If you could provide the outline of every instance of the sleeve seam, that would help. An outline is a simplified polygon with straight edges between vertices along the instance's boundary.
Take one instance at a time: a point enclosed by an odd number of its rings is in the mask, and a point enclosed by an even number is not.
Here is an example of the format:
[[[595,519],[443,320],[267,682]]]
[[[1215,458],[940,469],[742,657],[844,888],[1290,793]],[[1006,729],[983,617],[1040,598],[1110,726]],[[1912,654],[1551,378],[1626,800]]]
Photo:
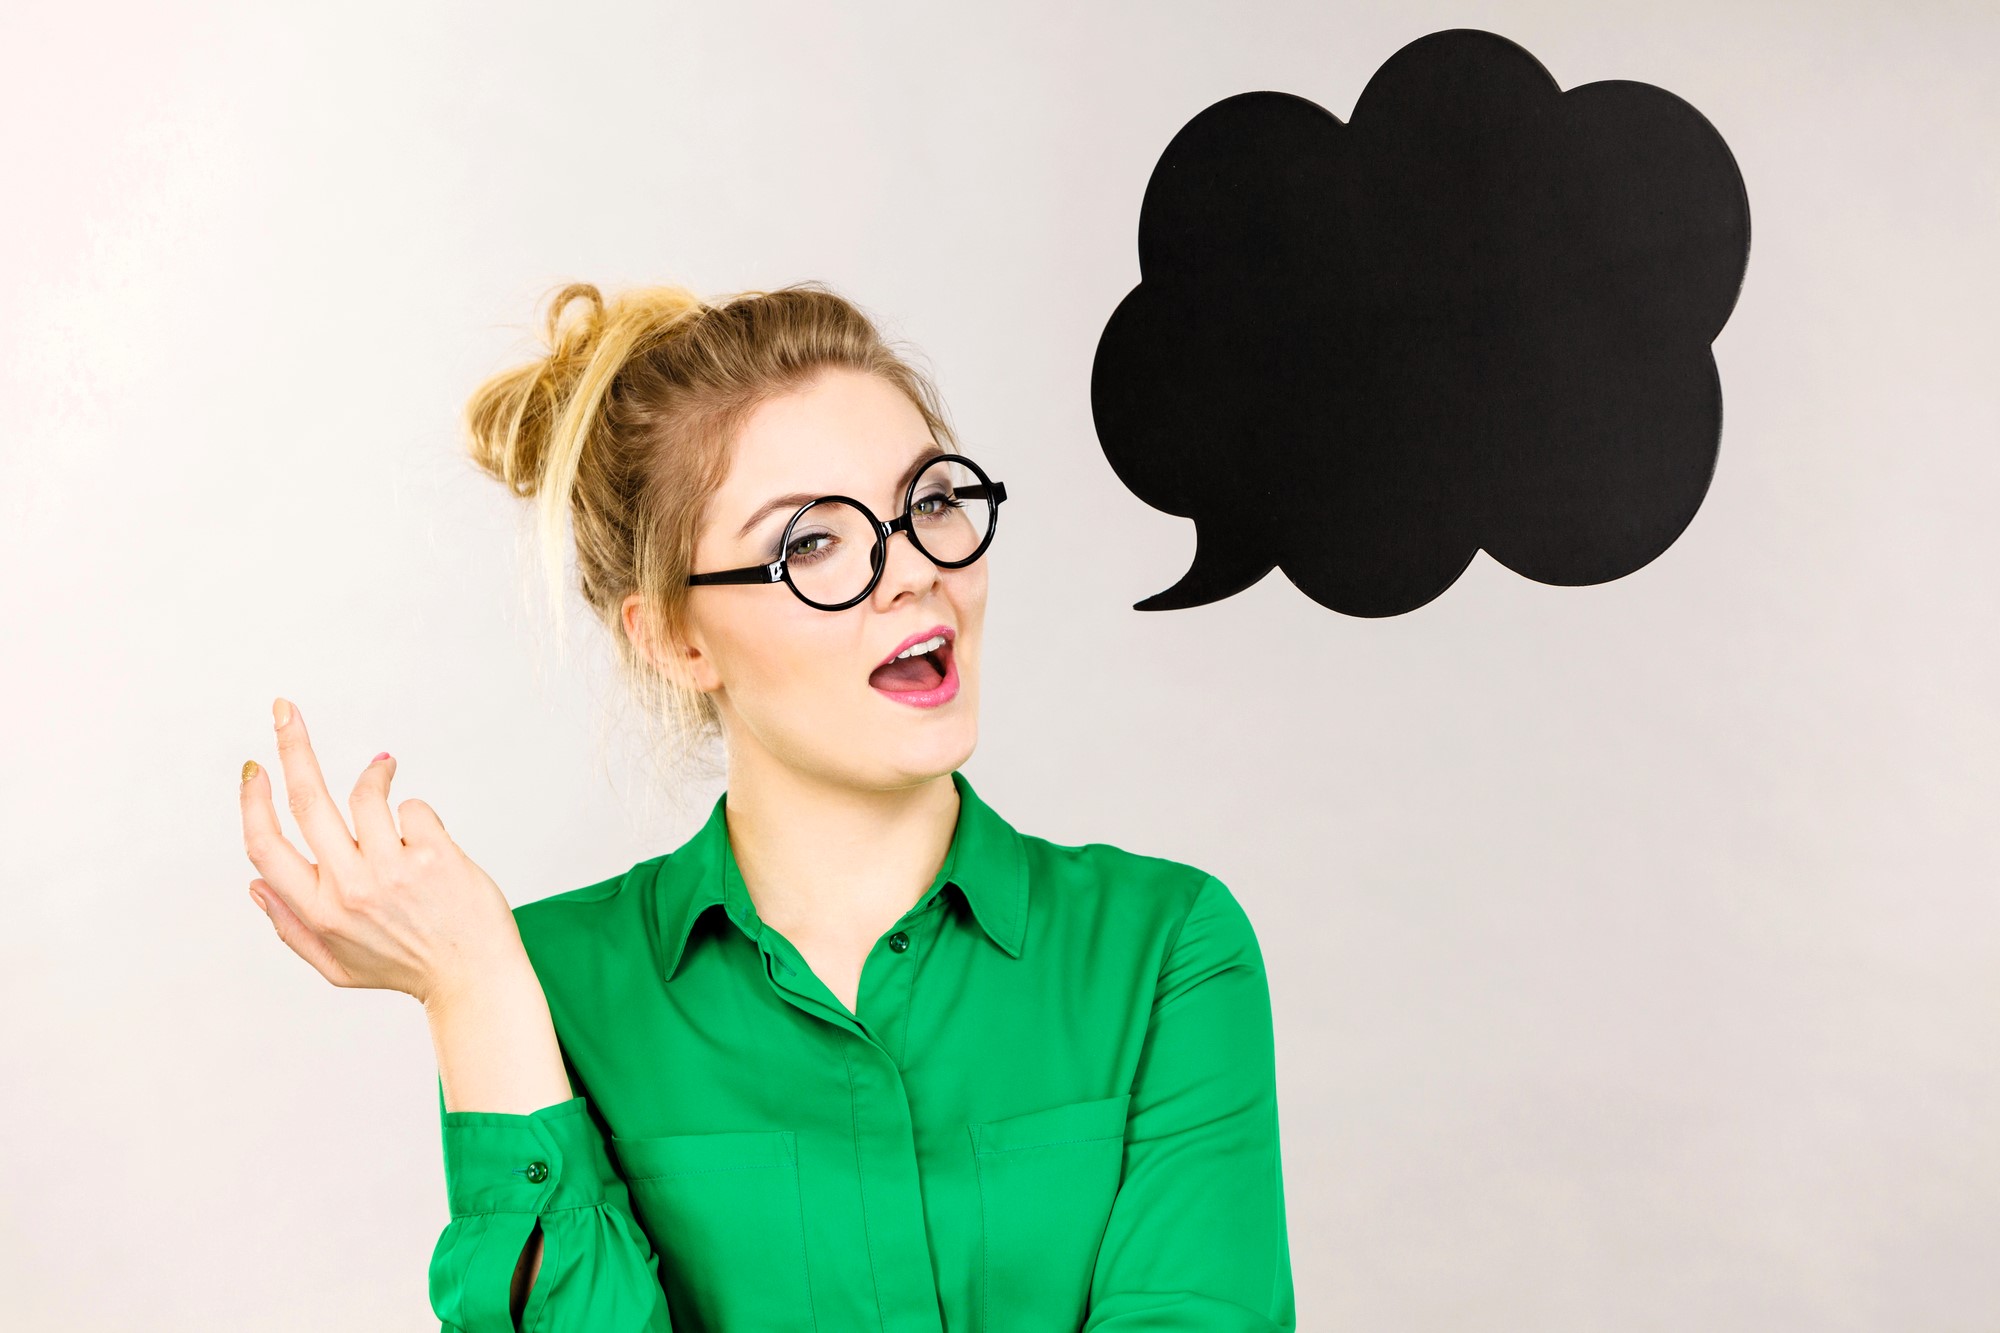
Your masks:
[[[585,1112],[582,1095],[574,1095],[570,1098],[524,1113],[466,1110],[444,1112],[443,1127],[448,1130],[528,1130],[534,1123],[546,1126]]]
[[[1162,979],[1178,948],[1179,943],[1194,912],[1209,891],[1211,885],[1220,885],[1212,872],[1204,872],[1204,878],[1175,928],[1171,941],[1163,954],[1159,968],[1156,972],[1153,997],[1150,1012],[1156,1014],[1161,1010],[1160,996]],[[1168,1008],[1198,988],[1209,978],[1203,978],[1166,1003]]]
[[[528,1216],[547,1217],[602,1207],[607,1201],[601,1198],[591,1203],[568,1205],[557,1208],[519,1208],[499,1207],[463,1212],[455,1212],[450,1215],[454,1221],[469,1218],[495,1216]]]
[[[1156,1001],[1151,1013],[1155,1018],[1180,1006],[1191,998],[1203,993],[1212,982],[1239,972],[1248,974],[1253,977],[1263,975],[1261,970],[1246,961],[1228,964],[1200,978],[1163,1003]]]
[[[1154,997],[1157,1002],[1161,980],[1178,947],[1179,941],[1196,907],[1208,890],[1208,885],[1216,881],[1213,874],[1205,872],[1203,882],[1191,898],[1187,908],[1176,925],[1171,939],[1162,957],[1155,979]]]

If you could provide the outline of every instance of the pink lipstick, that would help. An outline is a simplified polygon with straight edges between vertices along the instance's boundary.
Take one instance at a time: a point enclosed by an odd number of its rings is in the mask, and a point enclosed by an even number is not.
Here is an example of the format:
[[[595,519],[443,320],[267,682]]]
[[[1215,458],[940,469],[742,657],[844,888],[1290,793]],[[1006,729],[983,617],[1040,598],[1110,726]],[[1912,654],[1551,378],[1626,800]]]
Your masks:
[[[959,692],[959,681],[953,649],[955,630],[941,624],[911,635],[900,643],[870,674],[870,686],[887,698],[916,707],[931,708],[947,703]],[[933,639],[942,639],[942,643],[927,653],[899,657],[905,650]]]

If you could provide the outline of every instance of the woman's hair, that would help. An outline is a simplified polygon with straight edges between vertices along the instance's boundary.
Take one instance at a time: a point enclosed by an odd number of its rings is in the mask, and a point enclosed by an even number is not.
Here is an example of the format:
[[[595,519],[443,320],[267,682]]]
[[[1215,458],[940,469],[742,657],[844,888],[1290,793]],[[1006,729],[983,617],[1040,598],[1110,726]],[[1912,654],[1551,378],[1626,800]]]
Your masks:
[[[863,309],[816,280],[767,291],[743,291],[711,303],[681,285],[653,286],[604,297],[591,283],[571,283],[553,294],[546,313],[545,355],[492,376],[474,392],[465,410],[471,456],[480,468],[535,504],[535,541],[562,655],[565,516],[574,535],[577,577],[584,601],[611,636],[620,674],[640,705],[656,744],[649,749],[677,798],[694,761],[712,756],[720,722],[710,697],[691,689],[670,669],[685,626],[693,554],[709,500],[727,475],[734,438],[755,407],[772,398],[805,387],[820,371],[841,366],[877,375],[902,392],[921,413],[935,441],[955,452],[955,438],[929,378],[891,347]],[[660,667],[639,651],[622,627],[621,604],[639,592]]]

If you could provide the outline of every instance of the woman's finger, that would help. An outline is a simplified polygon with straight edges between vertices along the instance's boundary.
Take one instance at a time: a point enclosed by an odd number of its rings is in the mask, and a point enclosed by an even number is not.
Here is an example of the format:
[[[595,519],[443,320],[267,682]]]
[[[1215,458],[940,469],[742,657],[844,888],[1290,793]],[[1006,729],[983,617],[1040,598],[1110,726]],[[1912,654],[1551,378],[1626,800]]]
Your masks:
[[[318,869],[291,844],[283,833],[274,808],[269,771],[252,761],[246,763],[240,789],[245,853],[275,894],[296,908],[302,907],[309,912],[316,910],[319,900]]]
[[[420,843],[449,844],[450,838],[434,809],[421,799],[411,798],[405,800],[397,807],[406,843],[413,846]]]
[[[359,859],[359,849],[330,796],[311,746],[301,713],[288,701],[279,697],[273,704],[274,726],[290,809],[319,863],[340,875]]]
[[[388,804],[388,796],[396,761],[386,752],[376,757],[363,771],[350,794],[349,804],[359,845],[364,856],[374,856],[402,848],[402,838]]]
[[[350,979],[321,940],[290,908],[281,897],[272,892],[267,881],[260,879],[251,881],[251,895],[263,909],[281,940],[329,981],[338,986],[347,986]]]

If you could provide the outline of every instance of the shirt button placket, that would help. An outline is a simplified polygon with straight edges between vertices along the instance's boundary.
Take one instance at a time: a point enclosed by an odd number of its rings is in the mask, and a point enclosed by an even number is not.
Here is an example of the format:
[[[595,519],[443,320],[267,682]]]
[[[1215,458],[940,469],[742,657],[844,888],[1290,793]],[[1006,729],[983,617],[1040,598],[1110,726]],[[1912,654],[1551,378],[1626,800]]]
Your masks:
[[[870,1029],[879,1044],[900,1067],[904,1053],[918,959],[917,936],[911,932],[924,928],[919,920],[913,919],[883,938],[864,966],[862,981],[862,1001]]]
[[[890,1053],[874,1043],[862,1042],[852,1046],[847,1068],[853,1100],[858,1179],[866,1221],[862,1234],[872,1268],[872,1285],[885,1333],[943,1333],[939,1296],[925,1215],[914,1123],[903,1078]]]

